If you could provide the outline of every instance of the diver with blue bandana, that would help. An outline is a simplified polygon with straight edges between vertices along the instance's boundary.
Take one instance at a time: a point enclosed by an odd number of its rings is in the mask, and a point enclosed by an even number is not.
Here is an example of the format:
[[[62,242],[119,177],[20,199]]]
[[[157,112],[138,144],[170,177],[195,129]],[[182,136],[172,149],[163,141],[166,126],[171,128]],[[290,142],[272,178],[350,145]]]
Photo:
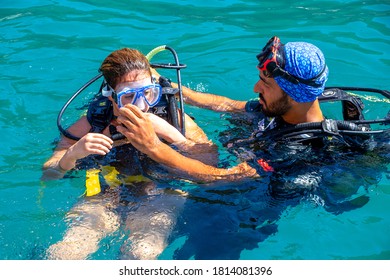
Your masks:
[[[254,87],[254,91],[260,98],[248,101],[240,101],[213,94],[197,92],[185,87],[183,89],[184,101],[188,104],[221,112],[231,112],[230,120],[234,125],[221,133],[224,145],[242,162],[234,166],[231,161],[219,163],[225,168],[216,168],[184,156],[157,139],[150,127],[144,125],[149,121],[141,115],[138,108],[130,105],[121,110],[118,121],[125,125],[117,128],[134,146],[154,160],[170,167],[195,181],[211,183],[218,181],[218,186],[225,185],[225,191],[238,194],[227,204],[224,191],[208,190],[204,195],[211,207],[207,209],[209,222],[227,213],[217,211],[220,198],[227,205],[237,206],[229,214],[229,224],[215,234],[214,223],[194,222],[188,225],[187,242],[175,251],[175,258],[239,259],[243,248],[249,250],[262,246],[258,243],[278,231],[278,221],[285,211],[303,203],[312,207],[321,207],[336,215],[357,209],[369,203],[372,189],[388,170],[390,156],[389,129],[375,129],[370,124],[389,125],[389,114],[382,119],[365,120],[363,114],[364,105],[360,98],[347,92],[345,88],[324,88],[329,72],[322,52],[314,45],[304,42],[291,42],[283,45],[277,37],[272,37],[258,56],[257,66],[259,78]],[[324,102],[341,102],[343,120],[327,119],[319,105]],[[390,96],[389,92],[371,90],[382,94],[388,103]],[[143,135],[142,142],[131,135]],[[210,197],[210,193],[214,194],[216,208]],[[205,232],[208,237],[205,242]]]
[[[347,146],[363,146],[360,140],[364,140],[375,134],[385,134],[387,130],[370,130],[369,123],[389,124],[389,115],[382,119],[369,121],[364,120],[362,113],[363,107],[358,98],[352,97],[337,89],[325,89],[329,71],[323,54],[319,48],[307,42],[290,42],[283,45],[278,37],[272,37],[265,46],[257,57],[258,61],[259,80],[254,87],[254,92],[260,96],[256,101],[238,101],[223,96],[207,93],[202,93],[183,87],[184,101],[188,104],[221,112],[242,113],[248,112],[256,114],[260,122],[256,124],[256,128],[247,139],[241,139],[228,144],[234,146],[261,143],[266,140],[272,143],[276,141],[284,141],[298,143],[307,143],[321,147],[331,138]],[[125,135],[135,147],[156,161],[190,175],[195,180],[210,182],[222,179],[233,180],[260,176],[257,169],[270,169],[265,165],[266,159],[255,157],[249,159],[259,164],[252,165],[248,160],[228,169],[210,167],[202,163],[184,157],[163,143],[152,139],[156,138],[150,130],[147,134],[146,127],[139,125],[145,121],[139,114],[139,109],[134,106],[128,106],[122,110],[118,120],[125,125],[119,128],[120,132]],[[341,121],[328,119],[324,116],[319,102],[337,100],[338,95],[343,104],[343,115],[345,119]],[[130,135],[145,134],[151,136],[148,141],[145,137],[142,142]],[[389,99],[390,93],[386,91],[377,91]],[[161,157],[160,151],[169,156]],[[126,121],[132,125],[127,127]]]

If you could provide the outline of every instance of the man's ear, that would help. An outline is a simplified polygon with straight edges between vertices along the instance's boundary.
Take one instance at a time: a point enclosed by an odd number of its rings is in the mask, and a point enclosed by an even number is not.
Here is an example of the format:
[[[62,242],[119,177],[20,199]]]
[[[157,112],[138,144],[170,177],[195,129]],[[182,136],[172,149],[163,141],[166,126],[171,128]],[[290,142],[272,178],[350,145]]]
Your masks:
[[[287,96],[289,103],[289,104],[293,105],[300,104],[297,102],[291,97],[286,93],[284,92]]]

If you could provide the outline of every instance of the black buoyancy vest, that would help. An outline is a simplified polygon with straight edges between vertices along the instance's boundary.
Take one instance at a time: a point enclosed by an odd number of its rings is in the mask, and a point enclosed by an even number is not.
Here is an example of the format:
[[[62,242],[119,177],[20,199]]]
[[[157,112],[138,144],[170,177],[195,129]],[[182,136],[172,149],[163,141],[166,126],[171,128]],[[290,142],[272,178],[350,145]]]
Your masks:
[[[325,90],[318,98],[319,102],[336,101],[341,101],[342,105],[342,112],[344,120],[348,121],[357,120],[364,120],[363,112],[364,106],[363,102],[359,97],[352,95],[348,93],[343,90],[336,88],[331,88]]]
[[[287,124],[280,118],[276,117],[275,120],[274,125],[259,133],[255,133],[257,138],[266,138],[275,140],[279,140],[283,139],[291,141],[304,141],[318,138],[319,139],[325,136],[335,136],[344,137],[340,134],[344,131],[354,131],[363,132],[371,129],[368,124],[358,125],[353,122],[363,120],[364,120],[363,111],[364,105],[360,98],[337,88],[331,88],[326,90],[318,97],[319,103],[330,101],[340,101],[342,105],[343,120],[338,120],[326,119],[322,122],[314,123],[304,123],[295,125]],[[261,106],[255,107],[252,104],[251,107],[261,111]],[[366,139],[368,135],[361,134],[359,137]]]

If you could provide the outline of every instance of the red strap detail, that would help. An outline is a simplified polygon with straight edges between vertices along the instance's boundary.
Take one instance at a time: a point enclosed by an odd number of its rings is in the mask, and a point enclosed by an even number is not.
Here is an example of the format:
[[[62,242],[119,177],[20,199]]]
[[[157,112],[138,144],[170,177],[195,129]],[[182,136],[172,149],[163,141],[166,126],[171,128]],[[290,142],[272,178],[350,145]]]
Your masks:
[[[263,159],[258,159],[257,162],[263,169],[264,171],[268,172],[272,172],[274,171],[273,167],[268,164],[268,162],[267,162]]]

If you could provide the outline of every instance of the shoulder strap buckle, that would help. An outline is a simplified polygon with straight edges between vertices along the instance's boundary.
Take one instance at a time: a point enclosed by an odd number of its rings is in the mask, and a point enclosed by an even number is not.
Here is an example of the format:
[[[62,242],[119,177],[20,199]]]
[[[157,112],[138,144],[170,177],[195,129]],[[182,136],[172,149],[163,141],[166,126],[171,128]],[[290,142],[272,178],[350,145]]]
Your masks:
[[[325,119],[325,120],[321,122],[322,128],[323,131],[327,134],[338,136],[340,135],[339,133],[338,124],[336,120],[329,119]]]

